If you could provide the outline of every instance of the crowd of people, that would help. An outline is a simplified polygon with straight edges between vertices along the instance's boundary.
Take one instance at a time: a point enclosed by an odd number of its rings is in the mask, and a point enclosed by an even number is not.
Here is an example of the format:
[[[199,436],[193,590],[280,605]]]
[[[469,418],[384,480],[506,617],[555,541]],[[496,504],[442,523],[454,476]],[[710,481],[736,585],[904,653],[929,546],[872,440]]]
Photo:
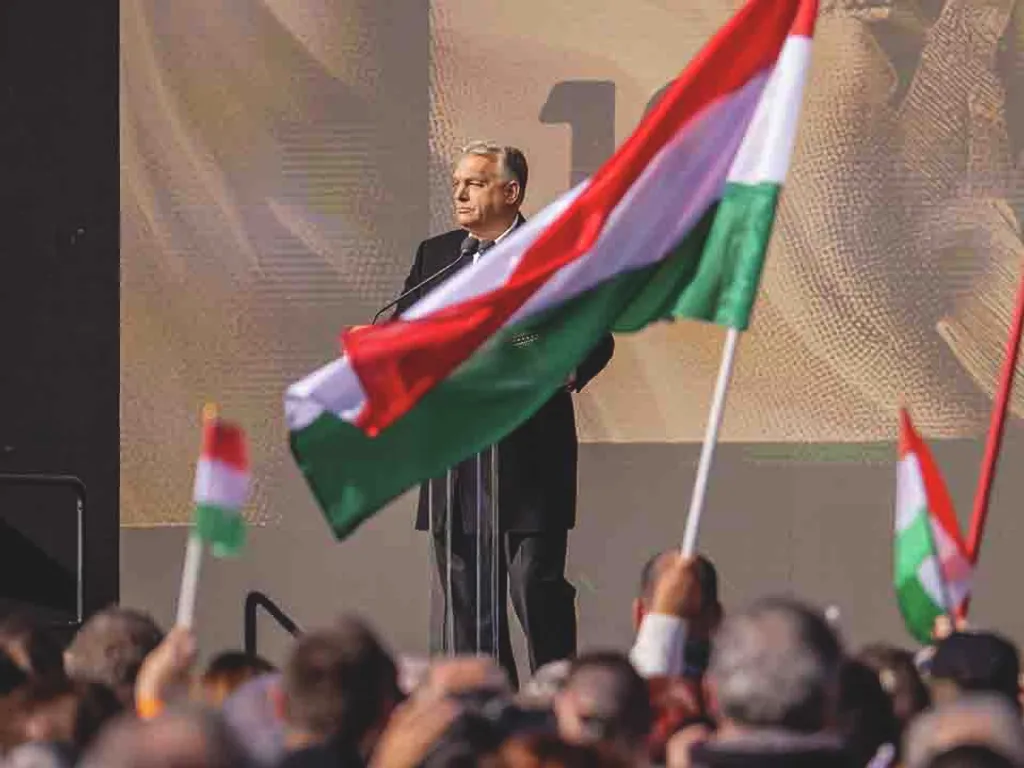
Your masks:
[[[13,616],[0,621],[0,745],[3,763],[12,768],[182,768],[360,766],[395,768],[484,765],[505,768],[666,765],[741,768],[748,766],[847,766],[851,768],[994,768],[1024,765],[1024,721],[1021,716],[1019,655],[1013,643],[992,632],[940,629],[933,646],[915,652],[880,644],[857,650],[845,647],[835,628],[816,609],[789,598],[766,598],[727,612],[719,602],[716,571],[709,559],[665,552],[644,565],[632,614],[637,634],[632,649],[587,651],[541,668],[516,691],[494,660],[473,656],[420,659],[396,656],[364,621],[347,615],[296,637],[281,667],[239,651],[220,652],[199,669],[197,641],[189,628],[175,627],[166,633],[145,613],[115,606],[91,616],[65,649],[34,623]]]

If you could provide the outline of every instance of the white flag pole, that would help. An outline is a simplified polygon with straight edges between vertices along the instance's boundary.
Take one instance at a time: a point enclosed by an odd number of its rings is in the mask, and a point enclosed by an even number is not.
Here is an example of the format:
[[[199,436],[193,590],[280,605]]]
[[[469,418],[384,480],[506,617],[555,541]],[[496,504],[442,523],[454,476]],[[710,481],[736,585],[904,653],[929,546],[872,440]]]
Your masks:
[[[692,495],[681,551],[684,557],[690,557],[694,554],[713,456],[724,412],[727,393],[731,377],[740,335],[740,331],[734,328],[729,328],[724,345],[721,363],[715,387]]]
[[[187,544],[177,607],[177,616],[176,625],[186,628],[191,629],[193,624],[196,604],[200,570],[204,548],[204,543],[193,528],[189,535]],[[204,426],[208,423],[216,420],[218,416],[218,409],[215,403],[207,403],[204,407],[202,413],[202,419]]]
[[[177,616],[176,625],[182,627],[191,629],[193,625],[200,571],[204,546],[202,540],[193,533],[190,533],[186,550],[181,584],[177,608]]]

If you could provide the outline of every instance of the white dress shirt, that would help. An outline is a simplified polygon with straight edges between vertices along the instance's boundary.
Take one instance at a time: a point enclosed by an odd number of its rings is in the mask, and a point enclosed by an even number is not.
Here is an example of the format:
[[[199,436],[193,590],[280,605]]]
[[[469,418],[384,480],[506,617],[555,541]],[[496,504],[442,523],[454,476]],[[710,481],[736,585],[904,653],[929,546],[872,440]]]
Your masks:
[[[500,242],[516,228],[520,220],[518,215],[509,228],[507,229],[493,241],[492,247]],[[473,262],[476,263],[481,255],[479,249],[473,254]]]

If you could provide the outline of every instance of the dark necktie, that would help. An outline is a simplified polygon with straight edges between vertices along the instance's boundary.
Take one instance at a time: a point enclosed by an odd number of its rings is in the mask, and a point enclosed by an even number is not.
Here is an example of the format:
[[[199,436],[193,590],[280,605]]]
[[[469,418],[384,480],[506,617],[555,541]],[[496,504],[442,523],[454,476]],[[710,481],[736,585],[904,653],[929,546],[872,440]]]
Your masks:
[[[481,256],[488,250],[495,245],[495,241],[489,240],[482,240],[478,248],[478,254]]]

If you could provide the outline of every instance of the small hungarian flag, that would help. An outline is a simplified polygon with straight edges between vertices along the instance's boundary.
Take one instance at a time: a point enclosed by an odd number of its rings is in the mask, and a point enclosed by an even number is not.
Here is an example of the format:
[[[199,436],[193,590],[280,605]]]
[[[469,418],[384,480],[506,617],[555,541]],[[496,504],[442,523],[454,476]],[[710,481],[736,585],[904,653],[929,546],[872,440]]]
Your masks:
[[[502,439],[542,407],[606,332],[634,332],[659,319],[696,318],[743,330],[749,323],[781,188],[794,145],[818,0],[750,0],[693,60],[626,141],[594,176],[555,201],[489,252],[389,323],[347,330],[342,337],[343,356],[288,388],[284,401],[293,454],[337,536],[343,537],[398,494]]]
[[[245,520],[240,513],[248,498],[251,477],[246,436],[240,427],[221,420],[215,416],[206,416],[204,420],[202,451],[197,465],[194,490],[195,513],[193,533],[210,546],[212,553],[219,557],[238,555],[245,542]]]
[[[901,613],[908,631],[919,642],[930,643],[936,618],[944,614],[952,616],[969,595],[972,568],[946,486],[926,444],[916,432],[906,411],[901,409],[894,552],[894,583]]]

